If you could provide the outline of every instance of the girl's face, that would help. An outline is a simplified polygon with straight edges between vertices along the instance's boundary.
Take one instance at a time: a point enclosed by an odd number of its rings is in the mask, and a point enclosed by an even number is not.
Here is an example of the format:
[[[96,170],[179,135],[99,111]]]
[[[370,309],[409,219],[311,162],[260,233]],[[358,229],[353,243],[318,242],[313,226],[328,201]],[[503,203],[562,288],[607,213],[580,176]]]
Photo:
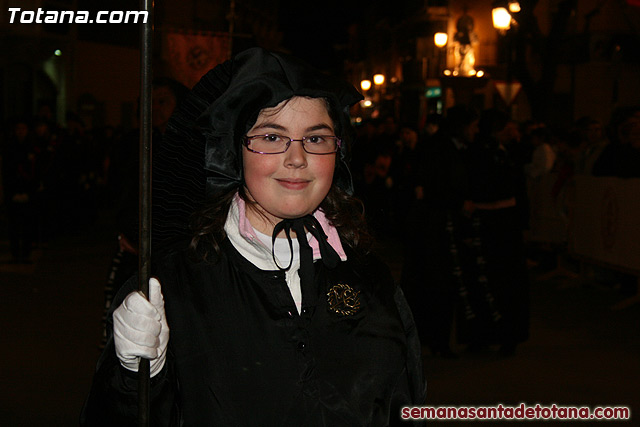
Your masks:
[[[320,155],[304,152],[301,141],[293,141],[285,153],[277,154],[262,154],[251,152],[245,147],[243,151],[244,178],[247,195],[254,205],[248,204],[246,214],[253,227],[266,234],[271,234],[274,225],[283,219],[300,217],[313,212],[325,198],[331,187],[337,154]],[[276,133],[294,139],[312,135],[335,135],[334,124],[330,117],[324,99],[295,97],[272,108],[268,108],[261,111],[253,127],[248,131],[247,135],[260,135]]]

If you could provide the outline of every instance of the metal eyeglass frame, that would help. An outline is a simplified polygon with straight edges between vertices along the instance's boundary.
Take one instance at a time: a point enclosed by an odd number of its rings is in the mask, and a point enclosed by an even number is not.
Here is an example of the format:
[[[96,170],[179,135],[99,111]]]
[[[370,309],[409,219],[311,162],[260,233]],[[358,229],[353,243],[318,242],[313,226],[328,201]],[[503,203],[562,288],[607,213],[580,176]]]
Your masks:
[[[320,135],[313,135],[307,138],[306,136],[300,139],[293,139],[287,136],[276,134],[265,134],[263,135],[253,135],[244,137],[244,144],[246,148],[250,151],[255,153],[268,155],[273,154],[281,154],[286,152],[290,147],[292,142],[297,141],[301,142],[302,147],[305,152],[309,154],[316,155],[325,155],[334,154],[338,152],[341,148],[342,140],[336,136],[328,135],[321,135],[324,137],[328,137],[335,138],[336,144],[336,150],[326,153],[317,153],[311,152],[306,149],[305,142],[310,137],[318,136]],[[271,136],[269,135],[276,135],[282,138],[285,138],[289,140],[286,144],[286,148],[282,151],[276,152],[263,152],[252,149],[249,146],[251,138]]]

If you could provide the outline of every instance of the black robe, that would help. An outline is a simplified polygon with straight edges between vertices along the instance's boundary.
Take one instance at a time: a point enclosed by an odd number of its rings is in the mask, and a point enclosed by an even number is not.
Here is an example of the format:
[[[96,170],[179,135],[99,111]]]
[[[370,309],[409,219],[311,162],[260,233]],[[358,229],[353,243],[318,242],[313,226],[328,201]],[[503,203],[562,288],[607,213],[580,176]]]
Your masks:
[[[529,280],[525,260],[523,233],[523,212],[519,205],[522,192],[519,186],[524,180],[521,176],[523,172],[507,150],[499,147],[496,141],[491,140],[471,146],[469,156],[470,195],[474,203],[488,203],[515,198],[516,206],[494,209],[476,209],[473,214],[477,225],[473,237],[479,240],[479,252],[473,253],[477,260],[482,258],[483,262],[477,262],[468,277],[469,301],[476,316],[472,319],[463,319],[462,312],[457,325],[458,342],[473,344],[501,344],[509,346],[524,342],[529,338],[530,318]],[[487,281],[483,283],[481,277],[485,275]]]
[[[458,300],[459,285],[454,274],[455,263],[451,251],[452,244],[456,243],[461,250],[462,231],[466,224],[463,214],[463,207],[465,200],[469,200],[468,181],[466,162],[466,149],[457,147],[452,136],[440,131],[429,141],[423,157],[418,159],[417,184],[422,187],[424,196],[422,200],[416,200],[407,217],[405,233],[405,254],[401,283],[413,312],[422,344],[427,345],[432,353],[450,353],[450,338],[453,325],[455,305]],[[450,240],[453,233],[455,240]]]
[[[315,262],[315,283],[302,283],[303,301],[302,312],[298,314],[282,271],[262,271],[241,256],[227,238],[217,259],[214,263],[192,261],[185,251],[175,252],[161,260],[154,274],[161,281],[170,333],[167,362],[161,372],[151,380],[151,426],[380,426],[401,424],[400,411],[402,406],[424,404],[426,391],[421,364],[421,351],[412,317],[404,297],[384,264],[372,257],[363,258],[349,252],[347,260],[331,271],[321,262]],[[111,339],[99,361],[91,392],[83,411],[83,425],[135,425],[137,410],[137,375],[120,367]],[[359,309],[353,314],[341,315],[329,308],[327,292],[337,284],[345,284],[358,293]],[[131,279],[120,293],[114,307],[136,286]]]

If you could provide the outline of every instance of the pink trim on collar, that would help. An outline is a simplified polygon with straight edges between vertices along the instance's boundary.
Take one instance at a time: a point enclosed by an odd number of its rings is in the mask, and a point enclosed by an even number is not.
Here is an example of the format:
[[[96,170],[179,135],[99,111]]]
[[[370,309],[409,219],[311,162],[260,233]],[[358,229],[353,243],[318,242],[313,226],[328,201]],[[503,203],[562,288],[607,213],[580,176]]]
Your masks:
[[[347,257],[342,245],[336,228],[331,225],[322,211],[318,208],[313,214],[320,224],[328,238],[328,242],[337,253],[342,261],[346,261]],[[250,223],[246,215],[246,205],[244,200],[236,193],[234,201],[237,205],[239,214],[239,231],[241,236],[250,241],[259,241],[253,227]],[[313,250],[314,259],[319,259],[321,256],[318,243],[314,236],[310,236],[309,243]]]
[[[319,208],[314,212],[314,216],[318,221],[328,237],[327,241],[338,254],[342,261],[346,261],[347,257],[342,245],[336,228],[330,224],[325,215]],[[320,258],[320,252],[318,242],[312,235],[309,243],[313,250],[314,254],[314,259]]]
[[[257,235],[255,234],[253,226],[250,223],[246,215],[246,208],[245,201],[236,193],[234,200],[238,208],[239,216],[239,231],[241,236],[251,241],[258,241]]]

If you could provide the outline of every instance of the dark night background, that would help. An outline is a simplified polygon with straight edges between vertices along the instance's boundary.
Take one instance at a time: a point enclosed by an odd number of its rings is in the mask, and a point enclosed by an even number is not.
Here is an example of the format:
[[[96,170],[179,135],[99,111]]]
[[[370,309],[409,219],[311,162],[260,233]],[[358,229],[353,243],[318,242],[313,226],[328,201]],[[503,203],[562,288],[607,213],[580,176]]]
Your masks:
[[[505,80],[508,73],[526,85],[511,109],[517,121],[544,120],[569,127],[582,115],[596,116],[606,131],[616,108],[640,106],[640,18],[632,0],[523,0],[521,32],[499,37],[489,21],[492,1],[354,0],[299,1],[277,1],[277,15],[263,0],[237,0],[238,25],[234,51],[266,41],[277,49],[290,52],[321,69],[348,79],[357,86],[361,78],[383,69],[390,75],[397,70],[402,83],[387,86],[378,93],[395,110],[398,124],[417,126],[418,118],[451,100],[424,100],[426,87],[437,87],[464,95],[475,106],[507,107],[493,87],[493,80]],[[640,426],[640,329],[640,304],[631,299],[639,270],[608,269],[608,265],[569,255],[565,245],[548,242],[530,246],[537,263],[528,270],[531,281],[531,331],[529,340],[519,346],[514,358],[500,358],[493,352],[466,353],[463,345],[453,346],[462,355],[458,360],[435,357],[426,348],[423,357],[430,405],[552,404],[585,406],[610,405],[632,407],[632,421],[607,422],[602,425]],[[0,339],[3,356],[0,362],[0,426],[75,426],[98,359],[105,282],[116,244],[113,206],[103,201],[93,218],[74,227],[60,224],[49,240],[36,243],[29,263],[15,264],[10,253],[7,201],[0,202]],[[134,130],[137,97],[139,26],[122,24],[48,25],[31,33],[0,22],[0,111],[4,123],[16,116],[35,115],[41,104],[50,103],[62,118],[68,110],[93,118],[97,128],[113,127],[117,133]],[[458,83],[482,82],[483,88],[456,87],[435,70],[437,51],[432,44],[434,30],[451,30],[466,4],[474,16],[483,44],[482,68],[489,74],[483,79],[457,79]],[[225,18],[229,1],[189,1],[157,0],[157,27],[164,30],[179,22],[187,34],[226,32],[229,24]],[[45,0],[22,5],[26,8],[97,10],[138,10],[137,2],[128,0]],[[51,60],[52,48],[63,43],[91,57],[64,57],[65,85],[55,86],[42,64]],[[377,248],[397,280],[401,279],[404,256],[399,236],[385,235]],[[163,13],[181,8],[191,4],[194,13],[180,21]],[[638,235],[637,217],[621,230],[618,236]],[[588,229],[575,229],[571,232],[597,235],[610,216]],[[633,203],[611,202],[611,211],[618,214],[637,202],[637,194]],[[448,16],[430,15],[424,5],[447,8]],[[530,426],[569,425],[557,422],[526,422]],[[615,178],[621,187],[638,178]],[[68,104],[57,106],[54,101],[64,93]],[[627,253],[637,257],[640,252],[637,242]],[[595,212],[604,202],[597,200],[587,208]],[[442,53],[453,58],[452,42]],[[156,45],[167,47],[158,30]],[[449,422],[429,424],[450,426],[470,424]],[[156,62],[163,62],[162,52],[154,52]],[[273,28],[275,36],[259,38]],[[6,137],[11,127],[4,126],[1,136]],[[532,20],[535,8],[541,23]],[[427,64],[427,79],[420,73]],[[63,133],[65,123],[55,125]],[[500,426],[523,424],[500,422]],[[507,50],[512,42],[516,52]],[[86,76],[80,70],[93,70]]]

